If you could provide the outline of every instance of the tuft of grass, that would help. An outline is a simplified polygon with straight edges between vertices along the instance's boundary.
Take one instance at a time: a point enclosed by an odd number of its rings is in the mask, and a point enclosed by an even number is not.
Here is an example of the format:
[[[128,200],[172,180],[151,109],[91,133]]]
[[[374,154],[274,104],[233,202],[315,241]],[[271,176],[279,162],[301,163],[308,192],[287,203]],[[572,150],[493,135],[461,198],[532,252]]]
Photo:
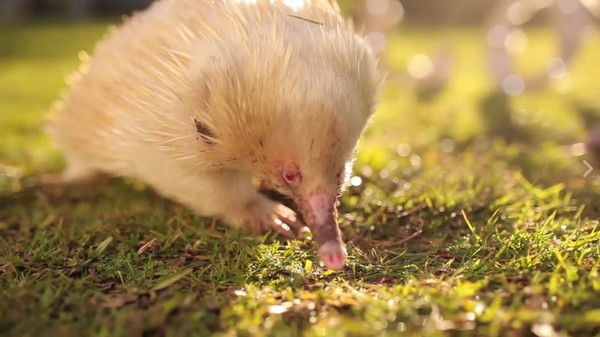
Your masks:
[[[600,336],[600,212],[598,172],[583,179],[582,158],[569,155],[567,144],[581,140],[585,130],[577,106],[599,106],[596,97],[599,74],[600,38],[592,34],[566,80],[541,91],[503,101],[530,141],[510,141],[511,134],[491,136],[486,121],[486,106],[482,103],[491,90],[482,61],[479,31],[459,28],[438,32],[411,27],[390,37],[386,62],[391,70],[380,108],[363,139],[354,181],[340,204],[340,220],[344,237],[348,240],[348,267],[336,273],[321,268],[310,240],[283,241],[271,234],[257,237],[221,226],[213,228],[210,221],[133,183],[117,179],[90,188],[44,189],[29,184],[35,175],[60,169],[63,161],[41,130],[43,115],[63,85],[61,78],[76,67],[78,50],[91,48],[104,31],[105,22],[83,25],[42,22],[27,26],[3,26],[0,32],[0,274],[0,334],[10,336],[77,336],[81,335],[110,336],[196,335],[236,336]],[[423,101],[418,91],[397,83],[406,64],[414,53],[430,53],[441,41],[453,46],[456,74],[439,94]],[[534,69],[552,46],[548,31],[531,31],[532,50],[518,61],[524,69]]]

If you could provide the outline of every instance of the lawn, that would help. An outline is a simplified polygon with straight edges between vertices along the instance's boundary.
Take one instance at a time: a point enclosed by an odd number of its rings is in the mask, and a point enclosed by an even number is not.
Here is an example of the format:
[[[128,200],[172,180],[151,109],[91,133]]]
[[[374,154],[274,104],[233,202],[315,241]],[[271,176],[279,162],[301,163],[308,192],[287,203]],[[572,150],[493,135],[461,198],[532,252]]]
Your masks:
[[[44,114],[64,86],[64,76],[77,67],[77,52],[90,49],[105,32],[106,22],[72,25],[50,21],[0,27],[0,335],[13,336],[195,336],[375,336],[600,336],[600,166],[584,179],[585,165],[570,145],[582,141],[586,134],[584,121],[600,117],[600,35],[591,33],[567,77],[542,90],[516,97],[491,96],[491,85],[485,70],[481,32],[473,28],[430,30],[417,27],[404,28],[390,36],[385,61],[390,70],[377,113],[361,143],[354,183],[342,200],[340,218],[343,234],[348,242],[348,266],[338,273],[320,268],[310,239],[284,242],[271,233],[258,238],[217,224],[157,195],[138,183],[116,179],[85,188],[50,189],[36,186],[36,174],[56,172],[62,168],[62,159],[42,131]],[[429,96],[405,83],[404,68],[414,53],[433,53],[442,43],[452,48],[454,74],[442,91]],[[530,49],[518,59],[520,70],[538,72],[555,47],[550,32],[539,29],[529,32]]]

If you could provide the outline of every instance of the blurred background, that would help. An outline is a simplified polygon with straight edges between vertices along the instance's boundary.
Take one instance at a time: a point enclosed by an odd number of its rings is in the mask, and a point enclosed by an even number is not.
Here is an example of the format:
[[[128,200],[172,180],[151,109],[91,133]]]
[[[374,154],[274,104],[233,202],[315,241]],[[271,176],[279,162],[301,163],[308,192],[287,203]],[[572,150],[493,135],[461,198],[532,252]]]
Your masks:
[[[407,166],[417,172],[422,165],[437,165],[440,153],[450,154],[469,149],[484,151],[500,146],[507,163],[514,163],[530,179],[537,181],[572,181],[574,185],[591,184],[598,187],[597,170],[584,182],[580,179],[587,168],[585,162],[599,168],[597,159],[600,152],[600,66],[600,38],[599,34],[600,0],[497,0],[493,1],[385,0],[339,1],[342,9],[366,35],[369,42],[381,58],[381,65],[388,75],[382,94],[381,105],[364,142],[369,150],[359,156],[359,163],[383,172]],[[37,167],[57,168],[57,154],[49,150],[50,146],[40,127],[45,113],[61,89],[65,89],[64,76],[77,69],[77,53],[82,50],[92,52],[95,42],[105,34],[107,26],[120,23],[121,16],[149,6],[152,0],[0,0],[0,124],[8,131],[0,145],[0,156],[4,162],[32,171]]]
[[[222,336],[300,335],[303,328],[317,336],[371,335],[444,336],[600,336],[600,258],[600,0],[341,0],[340,7],[361,28],[387,73],[377,111],[361,141],[354,172],[340,205],[340,226],[348,242],[348,268],[340,274],[318,268],[310,239],[283,244],[269,235],[254,239],[243,233],[216,228],[213,220],[200,218],[131,181],[94,182],[93,189],[47,190],[36,185],[41,174],[59,172],[65,164],[43,130],[45,117],[87,54],[123,16],[151,5],[151,0],[0,0],[0,336],[80,336],[83,330],[102,335],[152,336],[223,330]],[[302,0],[279,0],[293,5]]]

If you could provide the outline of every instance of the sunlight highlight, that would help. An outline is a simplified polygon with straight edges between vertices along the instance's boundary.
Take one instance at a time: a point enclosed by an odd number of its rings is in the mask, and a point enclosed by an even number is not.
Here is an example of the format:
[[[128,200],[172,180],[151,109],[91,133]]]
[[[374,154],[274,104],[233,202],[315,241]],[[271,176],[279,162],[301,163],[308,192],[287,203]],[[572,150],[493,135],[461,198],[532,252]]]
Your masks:
[[[257,0],[233,0],[233,2],[237,3],[250,4],[257,4]]]
[[[304,8],[305,4],[306,4],[307,0],[282,0],[282,3],[294,11],[298,11]],[[249,4],[253,5],[258,3],[258,0],[232,0],[233,2],[243,4]],[[271,0],[269,2],[274,5],[275,1],[276,0]]]
[[[306,0],[283,0],[283,3],[287,6],[291,8],[292,10],[297,11],[301,10],[305,5]]]

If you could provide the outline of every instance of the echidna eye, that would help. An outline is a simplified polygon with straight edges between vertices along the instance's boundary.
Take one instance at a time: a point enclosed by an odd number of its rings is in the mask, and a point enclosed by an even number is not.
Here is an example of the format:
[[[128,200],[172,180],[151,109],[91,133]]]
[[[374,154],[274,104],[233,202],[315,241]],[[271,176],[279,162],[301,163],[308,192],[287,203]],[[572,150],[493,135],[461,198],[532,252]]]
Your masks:
[[[285,165],[284,166],[282,173],[283,180],[290,186],[293,187],[297,187],[302,179],[302,176],[298,168],[295,164],[289,163]]]
[[[295,187],[296,185],[297,187],[301,179],[301,176],[299,172],[295,173],[292,172],[288,172],[284,174],[284,179],[286,182],[288,184]]]

